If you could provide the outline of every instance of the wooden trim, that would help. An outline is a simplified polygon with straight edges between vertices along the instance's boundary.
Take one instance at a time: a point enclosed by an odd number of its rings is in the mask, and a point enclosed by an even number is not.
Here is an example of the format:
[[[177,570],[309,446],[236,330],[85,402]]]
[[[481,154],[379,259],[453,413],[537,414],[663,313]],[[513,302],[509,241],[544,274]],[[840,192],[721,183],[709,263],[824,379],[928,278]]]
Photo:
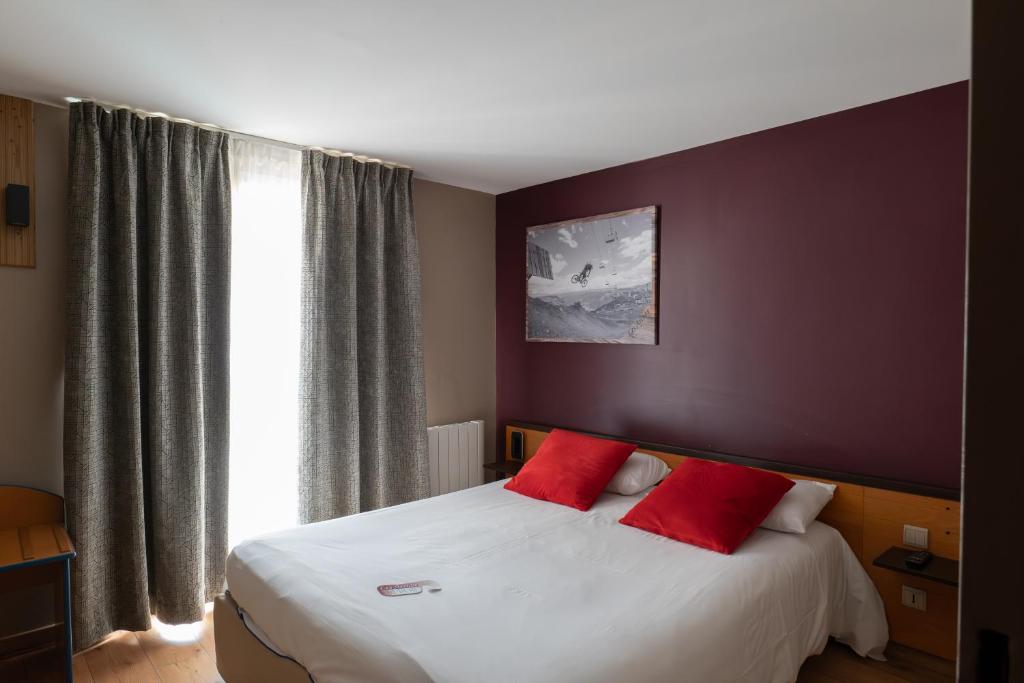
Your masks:
[[[953,501],[960,501],[960,490],[916,483],[791,464],[751,457],[684,447],[640,440],[578,429],[572,431],[594,437],[620,440],[636,444],[639,450],[732,463],[762,469],[808,478],[823,479],[880,489],[901,492]],[[531,430],[539,432],[548,432],[557,427],[549,425],[520,421],[510,421],[506,426],[523,430]],[[506,453],[511,451],[506,439]]]
[[[937,555],[957,560],[959,556],[959,537],[960,503],[946,498],[925,496],[889,488],[877,488],[853,481],[865,478],[805,468],[795,468],[768,461],[661,445],[629,439],[630,443],[639,443],[639,451],[659,458],[673,469],[689,457],[727,462],[783,473],[793,479],[809,479],[837,485],[833,498],[817,518],[840,532],[877,587],[885,605],[891,640],[949,660],[956,658],[957,609],[956,588],[923,578],[910,576],[872,565],[874,559],[893,546],[902,546],[902,524],[910,524],[928,528],[930,549]],[[506,453],[510,449],[511,433],[516,430],[523,433],[525,461],[533,456],[552,428],[514,421],[506,426]],[[903,584],[927,591],[927,611],[923,612],[903,606],[901,598]],[[607,435],[580,432],[603,438],[615,438]]]
[[[20,527],[18,530],[18,535],[21,551],[22,559],[27,561],[35,559],[31,538],[28,527]]]
[[[53,525],[51,528],[60,553],[68,553],[73,551],[73,545],[65,528],[62,526]]]
[[[33,127],[33,106],[31,101],[0,94],[0,266],[9,266],[34,268],[36,264],[36,226],[35,147]],[[29,225],[24,227],[6,225],[5,189],[9,183],[29,186]]]

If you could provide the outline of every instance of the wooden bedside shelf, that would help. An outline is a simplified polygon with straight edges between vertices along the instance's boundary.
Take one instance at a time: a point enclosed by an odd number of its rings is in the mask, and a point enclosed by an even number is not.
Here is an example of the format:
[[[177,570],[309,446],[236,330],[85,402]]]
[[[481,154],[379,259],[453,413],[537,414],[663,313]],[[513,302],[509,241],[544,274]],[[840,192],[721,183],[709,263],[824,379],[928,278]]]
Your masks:
[[[520,460],[505,460],[496,462],[484,463],[483,468],[505,476],[511,476],[517,474],[523,466],[524,462]]]
[[[927,566],[920,570],[914,569],[906,566],[905,559],[910,555],[917,551],[894,546],[872,561],[874,566],[898,572],[955,587],[959,585],[959,562],[954,560],[938,556],[934,556]]]

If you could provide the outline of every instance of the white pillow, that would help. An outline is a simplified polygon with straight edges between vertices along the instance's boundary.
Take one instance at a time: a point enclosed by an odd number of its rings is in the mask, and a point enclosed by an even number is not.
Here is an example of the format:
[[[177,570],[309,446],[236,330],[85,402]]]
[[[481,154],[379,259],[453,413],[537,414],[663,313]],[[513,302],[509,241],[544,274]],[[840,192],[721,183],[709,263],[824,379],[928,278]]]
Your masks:
[[[828,503],[832,498],[836,486],[820,482],[804,480],[796,480],[794,486],[788,491],[760,525],[763,528],[788,533],[805,533],[808,526]]]
[[[645,453],[633,452],[620,468],[605,488],[606,491],[622,495],[633,495],[640,492],[661,481],[669,471],[668,466],[661,460]]]

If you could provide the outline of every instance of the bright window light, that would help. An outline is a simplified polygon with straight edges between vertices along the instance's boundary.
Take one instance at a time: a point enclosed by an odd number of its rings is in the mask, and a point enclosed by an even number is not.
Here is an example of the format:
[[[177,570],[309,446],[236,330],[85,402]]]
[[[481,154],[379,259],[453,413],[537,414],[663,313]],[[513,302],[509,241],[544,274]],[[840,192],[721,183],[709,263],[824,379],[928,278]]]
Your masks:
[[[205,625],[203,621],[193,623],[177,625],[166,624],[153,617],[152,619],[153,627],[162,640],[166,642],[183,644],[199,642],[203,637]]]
[[[231,308],[229,543],[231,547],[252,536],[296,525],[297,521],[298,387],[300,356],[300,293],[302,226],[301,209],[301,155],[298,151],[246,140],[231,139],[232,223]]]

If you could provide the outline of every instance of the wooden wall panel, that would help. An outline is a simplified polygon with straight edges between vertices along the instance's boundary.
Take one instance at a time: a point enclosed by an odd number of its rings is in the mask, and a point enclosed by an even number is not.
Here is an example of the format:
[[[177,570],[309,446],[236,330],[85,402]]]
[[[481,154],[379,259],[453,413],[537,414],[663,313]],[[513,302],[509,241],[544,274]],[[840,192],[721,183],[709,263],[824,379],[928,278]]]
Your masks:
[[[959,560],[960,550],[960,506],[958,502],[866,487],[864,506],[864,564],[883,598],[890,627],[891,640],[952,660],[956,658],[957,644],[958,593],[957,588],[872,566],[870,561],[892,546],[902,546],[902,527],[906,524],[927,528],[929,532],[928,547],[935,555]],[[926,612],[902,605],[902,585],[927,591]]]
[[[873,566],[866,566],[868,574],[875,584],[883,600],[890,632],[890,640],[949,660],[956,660],[957,650],[958,588]],[[926,591],[926,611],[915,610],[902,604],[902,585]]]
[[[894,545],[902,545],[902,526],[906,524],[927,528],[929,532],[929,550],[938,555],[953,559],[959,559],[960,547],[960,506],[959,502],[873,488],[866,488],[864,509],[866,534],[865,539],[865,553],[875,557]]]
[[[0,94],[0,175],[0,266],[36,267],[35,233],[36,228],[34,160],[33,110],[31,101]],[[6,225],[6,207],[4,203],[4,191],[8,184],[27,185],[30,189],[30,222],[25,228]]]

